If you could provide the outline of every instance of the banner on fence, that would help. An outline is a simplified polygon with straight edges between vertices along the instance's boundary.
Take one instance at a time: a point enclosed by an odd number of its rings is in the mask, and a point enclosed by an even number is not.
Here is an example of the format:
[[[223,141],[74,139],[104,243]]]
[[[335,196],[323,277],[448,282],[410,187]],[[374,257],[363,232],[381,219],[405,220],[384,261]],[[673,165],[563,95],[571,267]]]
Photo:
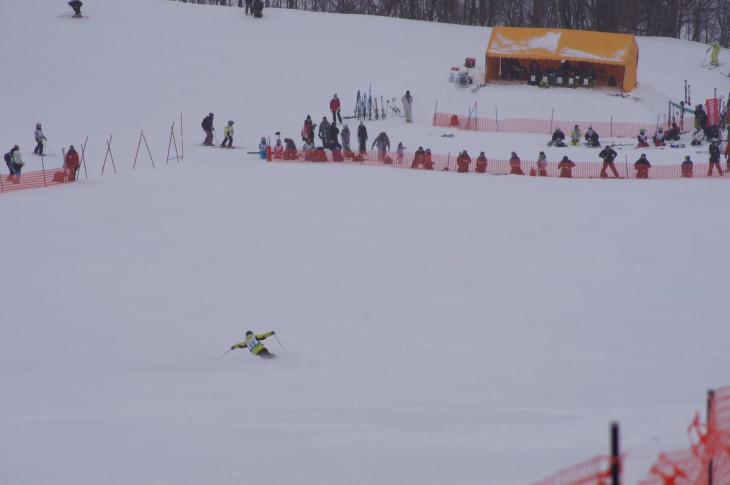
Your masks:
[[[706,99],[706,109],[708,120],[708,125],[712,125],[719,124],[719,102],[717,98],[713,99]]]

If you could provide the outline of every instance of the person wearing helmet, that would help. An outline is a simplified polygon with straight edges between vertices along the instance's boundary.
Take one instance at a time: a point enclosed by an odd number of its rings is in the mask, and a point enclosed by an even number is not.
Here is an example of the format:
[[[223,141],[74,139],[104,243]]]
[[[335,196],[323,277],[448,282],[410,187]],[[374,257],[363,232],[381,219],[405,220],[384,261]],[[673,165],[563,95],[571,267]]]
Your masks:
[[[572,170],[575,166],[575,163],[566,156],[563,156],[562,160],[558,164],[558,168],[560,171],[559,178],[572,178]]]
[[[681,164],[681,171],[682,177],[689,178],[693,178],[693,162],[688,154],[684,160]]]
[[[267,141],[265,137],[261,137],[260,142],[258,146],[260,157],[260,158],[265,160],[266,158],[266,154],[268,145]]]
[[[338,118],[341,125],[342,119],[340,112],[340,101],[336,93],[330,101],[330,111],[332,112],[333,120],[333,124],[337,122]]]
[[[17,154],[17,159],[22,162],[22,158],[20,156],[19,147],[18,145],[14,145],[9,152],[4,155],[4,159],[11,175],[16,174],[15,164],[16,162],[16,152]],[[24,164],[21,164],[20,167],[21,169]],[[20,172],[18,169],[18,175]]]
[[[516,153],[517,152],[511,151],[511,157],[509,161],[510,169],[510,174],[525,175],[521,168],[521,160]]]
[[[654,135],[653,138],[653,142],[655,146],[666,146],[665,141],[665,134],[662,127],[659,127],[657,131]]]
[[[347,154],[351,152],[350,143],[351,135],[348,124],[344,122],[340,135],[342,142],[342,147],[343,151]]]
[[[638,136],[637,134],[638,145],[637,143],[637,148],[648,148],[649,146],[647,137],[644,128],[640,128]]]
[[[556,127],[551,139],[547,146],[565,147],[565,135],[562,131],[560,127]]]
[[[359,151],[361,155],[367,153],[366,143],[368,139],[368,135],[366,127],[363,121],[360,121],[357,132],[358,141],[359,147]]]
[[[271,336],[275,335],[275,331],[271,331],[263,334],[255,334],[250,330],[246,332],[244,341],[233,345],[230,350],[235,350],[241,348],[246,348],[254,355],[266,359],[274,358],[275,354],[271,353],[263,344],[262,341]]]
[[[319,126],[318,135],[321,141],[324,148],[326,148],[329,146],[330,128],[330,124],[326,116],[324,116]]]
[[[719,175],[723,177],[723,172],[720,163],[720,155],[719,140],[713,140],[709,147],[709,160],[708,177],[712,176],[713,168],[716,169]]]
[[[41,123],[37,123],[35,128],[34,137],[37,145],[34,149],[34,154],[38,155],[43,156],[44,142],[47,140],[43,132],[41,127]]]
[[[427,170],[434,170],[434,165],[432,159],[432,153],[430,149],[426,147],[425,151],[424,162],[424,168]]]
[[[228,124],[225,126],[223,131],[224,135],[224,139],[221,145],[221,148],[233,148],[232,144],[234,132],[234,126],[233,128],[234,121],[228,121]]]
[[[214,117],[213,113],[209,113],[209,115],[204,118],[201,124],[202,128],[206,134],[206,136],[204,140],[203,145],[208,146],[213,146],[214,129],[213,122]]]
[[[575,125],[575,126],[571,133],[571,138],[570,145],[574,146],[578,146],[580,145],[580,141],[582,137],[582,133],[578,125]]]
[[[600,147],[599,137],[598,133],[590,125],[584,136],[586,142],[586,146],[594,148]]]

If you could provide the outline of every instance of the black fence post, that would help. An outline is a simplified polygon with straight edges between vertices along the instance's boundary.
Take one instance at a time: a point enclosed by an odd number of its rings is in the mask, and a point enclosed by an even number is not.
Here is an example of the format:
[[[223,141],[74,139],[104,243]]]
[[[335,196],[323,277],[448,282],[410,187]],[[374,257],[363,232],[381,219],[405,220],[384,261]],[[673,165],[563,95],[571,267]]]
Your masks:
[[[619,434],[619,425],[615,422],[611,424],[611,481],[612,485],[620,485],[620,463]]]
[[[708,434],[713,432],[712,427],[713,427],[712,418],[712,409],[714,398],[714,390],[708,390],[707,395],[707,432]],[[713,485],[713,461],[711,457],[708,464],[708,485]]]

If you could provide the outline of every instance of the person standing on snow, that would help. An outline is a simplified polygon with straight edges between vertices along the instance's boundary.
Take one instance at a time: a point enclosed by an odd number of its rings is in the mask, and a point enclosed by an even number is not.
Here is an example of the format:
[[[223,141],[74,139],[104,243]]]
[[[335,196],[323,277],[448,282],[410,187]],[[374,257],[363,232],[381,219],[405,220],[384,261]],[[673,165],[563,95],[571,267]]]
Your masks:
[[[15,170],[13,165],[14,157],[15,153],[19,151],[19,145],[14,145],[9,152],[4,155],[4,160],[9,171],[11,175],[15,174]]]
[[[366,143],[368,139],[368,133],[363,121],[360,121],[358,128],[357,134],[359,146],[359,152],[362,154],[366,153],[367,149],[366,148]]]
[[[540,151],[539,154],[536,164],[537,166],[537,170],[538,176],[547,176],[547,163],[546,154],[542,151]]]
[[[252,4],[253,4],[253,0],[245,0],[245,15],[248,15],[253,13]]]
[[[275,354],[269,352],[261,342],[262,341],[271,336],[275,335],[275,331],[271,331],[263,334],[255,334],[250,330],[245,333],[245,341],[236,344],[231,347],[231,351],[240,348],[246,348],[254,355],[266,359],[274,358]]]
[[[317,126],[312,122],[311,115],[307,115],[301,132],[302,142],[306,142],[310,139],[314,139],[314,128]]]
[[[373,150],[377,145],[378,153],[378,161],[388,163],[387,153],[390,149],[390,142],[388,137],[385,132],[381,132],[376,138],[373,143],[371,147]]]
[[[232,144],[234,132],[235,131],[233,126],[234,122],[229,120],[228,123],[224,128],[223,132],[224,136],[224,139],[221,145],[221,148],[233,148]]]
[[[559,178],[572,178],[572,170],[575,166],[575,163],[566,156],[565,155],[558,164],[558,168],[560,171]]]
[[[521,159],[517,155],[515,151],[511,152],[511,157],[509,161],[510,169],[510,174],[525,175],[521,168]]]
[[[350,146],[351,134],[347,123],[345,123],[340,133],[341,138],[342,142],[342,147],[344,152],[351,152]]]
[[[336,93],[330,102],[330,111],[332,112],[333,120],[333,124],[336,123],[339,118],[340,125],[342,122],[340,111],[340,101]]]
[[[80,166],[79,154],[75,150],[74,146],[70,145],[68,151],[65,156],[64,162],[65,176],[68,181],[72,181],[76,180],[78,171]]]
[[[318,135],[322,143],[322,147],[327,148],[329,145],[330,128],[330,124],[325,116],[323,118],[318,131]]]
[[[708,48],[706,52],[710,52],[710,66],[719,66],[719,61],[718,57],[721,50],[721,46],[718,41],[714,41]]]
[[[466,149],[459,154],[456,160],[457,168],[457,173],[469,173],[469,166],[471,163],[471,158],[468,154]]]
[[[41,123],[37,123],[36,128],[34,133],[34,137],[37,144],[34,150],[34,154],[38,155],[43,156],[44,142],[47,140],[43,132],[41,127]]]
[[[718,145],[719,143],[717,140],[713,140],[709,147],[709,162],[708,177],[712,175],[713,168],[716,168],[720,176],[723,176],[723,172],[720,165],[720,150]]]
[[[408,89],[405,94],[402,98],[402,102],[403,104],[406,121],[406,123],[412,123],[412,108],[413,98]]]
[[[213,113],[209,113],[209,115],[204,118],[201,124],[202,128],[206,134],[206,136],[204,140],[203,145],[208,146],[213,146],[214,129],[213,122],[214,117]]]
[[[614,161],[617,156],[617,152],[607,145],[603,149],[599,154],[599,157],[603,159],[603,164],[600,173],[600,178],[608,178],[607,169],[610,168],[613,173],[615,178],[619,178],[619,175],[614,163]]]

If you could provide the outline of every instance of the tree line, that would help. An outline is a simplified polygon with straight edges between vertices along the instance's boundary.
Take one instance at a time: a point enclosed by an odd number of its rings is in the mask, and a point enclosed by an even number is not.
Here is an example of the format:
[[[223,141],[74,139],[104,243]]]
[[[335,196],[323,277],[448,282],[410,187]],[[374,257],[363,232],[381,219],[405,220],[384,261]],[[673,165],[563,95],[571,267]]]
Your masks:
[[[706,43],[717,41],[724,47],[730,47],[730,0],[265,0],[265,6],[319,12],[383,16],[407,19],[468,25],[578,29],[649,36],[671,37]],[[190,3],[237,7],[243,7],[244,0],[171,0]]]

